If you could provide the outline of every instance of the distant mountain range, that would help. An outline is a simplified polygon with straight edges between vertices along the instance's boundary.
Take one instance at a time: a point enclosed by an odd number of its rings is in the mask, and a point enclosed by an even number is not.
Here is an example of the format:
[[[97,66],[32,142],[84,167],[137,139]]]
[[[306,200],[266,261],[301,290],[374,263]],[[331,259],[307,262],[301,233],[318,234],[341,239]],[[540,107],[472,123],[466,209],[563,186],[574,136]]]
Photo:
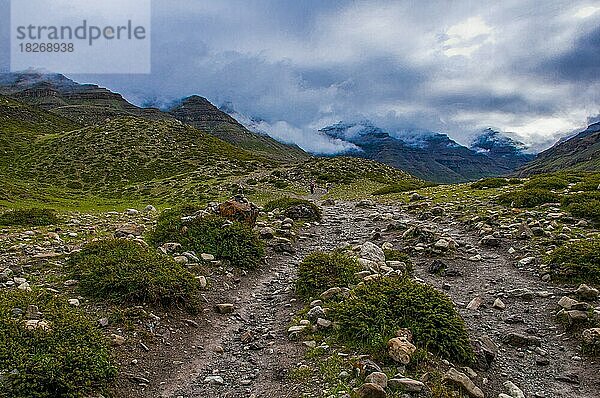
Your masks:
[[[600,122],[590,125],[583,131],[565,140],[560,141],[552,147],[538,154],[534,160],[528,163],[516,173],[521,176],[559,171],[563,170],[572,171],[596,171],[600,170]]]
[[[181,99],[165,109],[139,107],[130,103],[119,94],[93,84],[79,84],[60,74],[0,74],[0,93],[6,105],[4,111],[13,124],[21,117],[16,134],[5,134],[1,139],[6,154],[17,144],[36,139],[36,135],[106,125],[113,131],[116,124],[110,124],[114,119],[126,117],[161,123],[162,128],[171,131],[177,123],[183,123],[261,158],[276,162],[299,162],[309,159],[310,155],[297,146],[280,142],[246,122],[252,118],[239,119],[231,104],[225,104],[219,109],[203,97],[195,95]],[[584,131],[535,156],[527,152],[525,145],[500,132],[488,129],[478,134],[469,147],[461,145],[444,134],[429,132],[389,132],[368,121],[351,123],[341,122],[321,129],[319,133],[327,137],[345,142],[353,149],[340,155],[376,160],[402,170],[422,179],[443,183],[462,182],[490,176],[513,174],[527,175],[564,169],[581,170],[600,170],[600,123],[592,124]],[[136,127],[145,125],[136,121]],[[76,145],[85,145],[82,141]]]
[[[423,179],[442,183],[459,182],[478,179],[484,177],[502,175],[515,170],[534,156],[525,153],[526,147],[522,144],[492,130],[486,130],[476,138],[471,148],[460,145],[445,134],[424,132],[403,133],[392,135],[368,121],[356,123],[338,123],[319,130],[330,137],[345,140],[357,146],[360,150],[351,152],[350,155],[379,161],[398,168]]]

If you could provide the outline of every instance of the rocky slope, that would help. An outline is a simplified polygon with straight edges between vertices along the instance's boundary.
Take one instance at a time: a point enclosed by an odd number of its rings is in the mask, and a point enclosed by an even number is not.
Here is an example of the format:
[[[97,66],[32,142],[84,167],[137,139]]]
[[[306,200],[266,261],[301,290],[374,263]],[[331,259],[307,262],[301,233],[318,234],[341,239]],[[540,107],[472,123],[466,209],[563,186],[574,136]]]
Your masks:
[[[296,161],[308,159],[309,155],[298,147],[281,143],[266,135],[251,132],[232,117],[215,106],[205,98],[195,95],[183,99],[166,111],[178,120],[211,134],[238,147],[271,157],[277,160]]]
[[[600,170],[600,123],[594,123],[578,134],[564,141],[561,141],[552,147],[542,152],[531,162],[519,170],[518,174],[524,176],[535,174],[546,173],[558,171],[596,171]]]

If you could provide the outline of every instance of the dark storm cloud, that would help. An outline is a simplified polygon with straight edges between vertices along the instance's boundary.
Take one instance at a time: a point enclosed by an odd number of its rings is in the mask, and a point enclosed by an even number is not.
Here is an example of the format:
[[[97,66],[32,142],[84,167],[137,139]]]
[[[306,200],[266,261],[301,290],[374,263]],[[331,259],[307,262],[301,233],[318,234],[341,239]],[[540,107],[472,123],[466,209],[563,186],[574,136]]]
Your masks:
[[[352,121],[369,119],[392,132],[423,130],[444,132],[461,142],[468,142],[475,131],[490,126],[518,133],[517,137],[537,147],[548,145],[562,133],[583,127],[588,116],[600,113],[599,33],[600,9],[597,3],[584,0],[550,0],[542,2],[532,0],[427,2],[399,1],[244,1],[154,0],[153,5],[152,46],[152,74],[145,76],[109,75],[72,75],[77,80],[101,84],[121,93],[133,102],[163,104],[191,94],[203,95],[218,105],[229,101],[240,115],[261,119],[261,129],[283,140],[293,141],[313,150],[316,143],[325,147],[324,152],[333,152],[344,147],[320,141],[318,129],[341,120]],[[8,47],[2,42],[0,50],[4,62]],[[0,35],[7,35],[6,26],[2,24]]]

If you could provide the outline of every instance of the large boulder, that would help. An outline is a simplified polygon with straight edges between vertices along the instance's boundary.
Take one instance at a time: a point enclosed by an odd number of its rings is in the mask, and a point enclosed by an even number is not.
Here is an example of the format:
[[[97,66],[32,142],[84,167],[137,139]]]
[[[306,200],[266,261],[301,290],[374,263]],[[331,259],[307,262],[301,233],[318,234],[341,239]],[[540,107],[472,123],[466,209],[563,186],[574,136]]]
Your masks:
[[[365,259],[379,264],[385,264],[385,255],[383,250],[378,246],[372,243],[367,241],[361,247],[359,256],[361,259]]]
[[[412,356],[416,350],[416,347],[411,343],[412,339],[412,333],[407,329],[401,329],[396,333],[397,337],[390,339],[387,344],[388,351],[388,355],[396,362],[406,365],[410,362]]]
[[[292,206],[286,209],[284,213],[286,217],[288,217],[294,220],[310,220],[308,221],[320,220],[319,209],[309,204],[301,203]]]
[[[236,199],[232,199],[218,205],[217,212],[221,216],[232,221],[236,221],[244,223],[252,227],[255,225],[259,212],[257,207],[252,203],[242,201]]]

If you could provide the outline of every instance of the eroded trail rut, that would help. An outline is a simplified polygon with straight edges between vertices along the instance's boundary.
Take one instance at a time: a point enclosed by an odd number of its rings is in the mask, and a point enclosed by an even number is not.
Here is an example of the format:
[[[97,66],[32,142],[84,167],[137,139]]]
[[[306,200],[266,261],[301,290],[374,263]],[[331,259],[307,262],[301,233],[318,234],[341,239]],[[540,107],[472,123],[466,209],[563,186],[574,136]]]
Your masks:
[[[422,225],[442,231],[459,242],[477,246],[477,237],[464,231],[460,224],[447,219],[433,224],[416,220],[396,207],[378,205],[367,209],[357,208],[354,203],[339,203],[334,206],[324,208],[323,222],[300,231],[295,253],[287,255],[270,253],[264,268],[226,285],[236,287],[231,289],[212,289],[207,295],[208,304],[235,303],[235,312],[226,316],[207,311],[199,322],[196,337],[192,338],[179,366],[168,366],[169,360],[164,360],[163,379],[144,392],[149,396],[174,397],[298,397],[308,389],[286,378],[286,372],[302,361],[304,352],[302,344],[288,341],[286,332],[294,312],[301,306],[294,301],[293,282],[298,263],[309,253],[319,250],[331,250],[344,243],[361,244],[370,239],[376,228],[384,229],[389,222],[380,217],[373,217],[373,213],[390,213],[413,225]],[[477,248],[483,260],[479,262],[470,261],[460,251],[455,255],[442,258],[448,268],[458,271],[459,277],[440,277],[429,274],[427,270],[432,258],[415,256],[415,275],[444,290],[456,303],[467,324],[473,338],[486,334],[501,347],[490,370],[480,373],[476,381],[488,396],[496,397],[502,391],[502,383],[508,379],[521,387],[528,397],[567,398],[596,398],[600,396],[599,363],[578,357],[577,346],[553,319],[558,300],[564,291],[559,287],[540,281],[534,272],[515,268],[515,259],[506,252],[510,244],[517,248],[518,242],[504,242],[500,249]],[[501,343],[502,336],[511,331],[534,334],[542,339],[541,350],[519,349]],[[401,232],[383,233],[383,239],[402,249]],[[487,305],[476,311],[466,310],[466,304],[479,294]],[[491,308],[491,304],[498,296],[508,305],[504,312]],[[535,294],[531,297],[523,296],[524,289]],[[314,386],[315,394],[321,386]]]

